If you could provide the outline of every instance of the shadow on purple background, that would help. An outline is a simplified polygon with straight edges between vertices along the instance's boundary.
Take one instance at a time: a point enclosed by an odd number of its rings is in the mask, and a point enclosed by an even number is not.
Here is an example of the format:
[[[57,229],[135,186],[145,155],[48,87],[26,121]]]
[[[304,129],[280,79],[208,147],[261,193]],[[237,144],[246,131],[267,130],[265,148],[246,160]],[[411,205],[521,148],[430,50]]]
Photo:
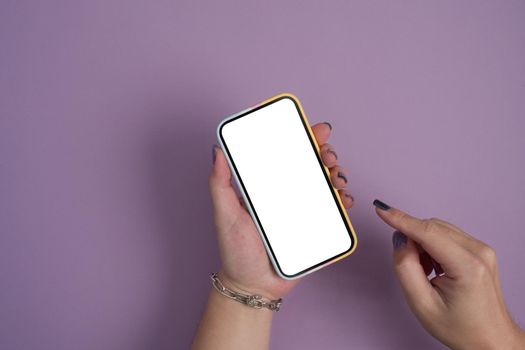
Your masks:
[[[391,231],[377,220],[370,202],[377,197],[422,217],[438,216],[455,223],[495,247],[499,257],[502,283],[509,307],[519,323],[525,316],[523,267],[522,200],[525,196],[525,62],[525,4],[521,1],[443,1],[432,3],[409,1],[290,2],[259,5],[224,1],[201,4],[196,2],[96,1],[56,1],[42,2],[7,1],[0,6],[0,349],[183,349],[189,346],[210,287],[208,275],[220,267],[206,184],[217,124],[222,118],[277,93],[289,90],[300,98],[311,122],[330,121],[334,127],[332,140],[342,164],[350,169],[350,187],[357,201],[350,213],[360,239],[355,255],[308,277],[287,298],[273,325],[272,349],[440,349],[444,348],[424,332],[409,312],[390,270]]]

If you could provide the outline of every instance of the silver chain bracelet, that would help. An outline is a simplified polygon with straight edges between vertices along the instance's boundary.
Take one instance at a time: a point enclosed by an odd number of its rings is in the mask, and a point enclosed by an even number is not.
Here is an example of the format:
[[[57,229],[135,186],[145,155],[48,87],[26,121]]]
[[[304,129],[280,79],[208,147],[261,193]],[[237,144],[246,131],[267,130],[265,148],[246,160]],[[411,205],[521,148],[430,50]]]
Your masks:
[[[253,308],[257,309],[266,308],[272,311],[278,312],[280,309],[282,303],[282,299],[280,298],[276,300],[270,300],[266,301],[262,299],[262,296],[258,295],[249,295],[234,291],[225,287],[219,279],[216,273],[212,273],[210,276],[214,287],[218,292],[227,297],[231,299],[239,302]]]

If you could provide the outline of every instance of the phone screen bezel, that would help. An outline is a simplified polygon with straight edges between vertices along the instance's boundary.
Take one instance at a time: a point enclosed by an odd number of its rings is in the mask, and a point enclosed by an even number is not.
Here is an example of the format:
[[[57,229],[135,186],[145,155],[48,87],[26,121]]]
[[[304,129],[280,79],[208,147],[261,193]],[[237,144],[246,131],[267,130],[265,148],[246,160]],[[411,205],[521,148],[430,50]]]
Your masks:
[[[308,123],[296,98],[290,95],[285,94],[269,100],[255,107],[242,112],[222,122],[218,129],[218,135],[232,167],[233,167],[238,182],[250,207],[257,224],[259,231],[262,235],[265,241],[272,258],[280,274],[287,278],[292,279],[308,273],[320,268],[324,265],[348,255],[354,250],[356,243],[356,236],[347,216],[346,211],[336,193],[336,189],[332,186],[331,181],[320,156],[317,144],[309,128]],[[289,99],[294,103],[297,113],[301,120],[305,133],[306,133],[319,165],[323,173],[326,182],[337,205],[338,210],[347,230],[351,243],[350,247],[345,251],[327,259],[305,269],[292,275],[284,273],[272,248],[271,243],[265,232],[256,210],[252,203],[251,199],[233,159],[222,133],[223,126],[273,104],[284,99]]]

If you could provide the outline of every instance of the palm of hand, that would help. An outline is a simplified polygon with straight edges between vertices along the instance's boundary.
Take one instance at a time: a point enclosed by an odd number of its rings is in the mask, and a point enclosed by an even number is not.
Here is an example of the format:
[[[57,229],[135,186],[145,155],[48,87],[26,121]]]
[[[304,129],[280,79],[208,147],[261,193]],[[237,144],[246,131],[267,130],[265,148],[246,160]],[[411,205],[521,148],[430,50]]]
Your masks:
[[[281,297],[297,284],[298,280],[290,281],[281,278],[275,273],[256,227],[250,215],[238,200],[236,204],[232,206],[226,217],[216,218],[216,227],[218,234],[222,265],[221,273],[223,278],[232,285],[247,292],[255,292],[274,299]]]

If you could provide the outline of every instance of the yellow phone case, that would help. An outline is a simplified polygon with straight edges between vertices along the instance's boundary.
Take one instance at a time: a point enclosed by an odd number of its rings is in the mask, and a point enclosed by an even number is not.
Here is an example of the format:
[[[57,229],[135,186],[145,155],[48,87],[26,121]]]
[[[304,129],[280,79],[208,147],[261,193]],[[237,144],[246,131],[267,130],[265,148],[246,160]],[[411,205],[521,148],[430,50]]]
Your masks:
[[[350,228],[350,233],[353,243],[351,249],[347,252],[343,254],[325,262],[325,263],[293,277],[285,276],[279,270],[278,265],[271,253],[265,238],[260,228],[255,219],[254,221],[263,241],[263,242],[277,274],[284,279],[292,280],[313,272],[342,259],[348,256],[354,252],[357,246],[357,238],[355,231],[340,197],[338,190],[334,188],[330,181],[331,188],[337,199],[337,203],[340,208],[348,227]],[[297,97],[290,93],[281,93],[259,103],[251,107],[224,119],[219,125],[217,129],[217,137],[220,144],[223,149],[225,147],[220,136],[220,132],[221,126],[240,115],[246,114],[255,109],[272,103],[283,98],[288,98],[293,100],[299,109],[301,117],[307,127],[307,132],[314,145],[319,158],[320,156],[320,148],[315,137],[302,107]],[[225,153],[228,162],[233,175],[247,204],[246,196],[246,195],[239,184],[239,180],[233,166],[233,162],[229,155]],[[323,162],[323,169],[329,180],[330,178],[330,171]],[[247,205],[250,214],[254,219],[254,214],[251,207]]]

